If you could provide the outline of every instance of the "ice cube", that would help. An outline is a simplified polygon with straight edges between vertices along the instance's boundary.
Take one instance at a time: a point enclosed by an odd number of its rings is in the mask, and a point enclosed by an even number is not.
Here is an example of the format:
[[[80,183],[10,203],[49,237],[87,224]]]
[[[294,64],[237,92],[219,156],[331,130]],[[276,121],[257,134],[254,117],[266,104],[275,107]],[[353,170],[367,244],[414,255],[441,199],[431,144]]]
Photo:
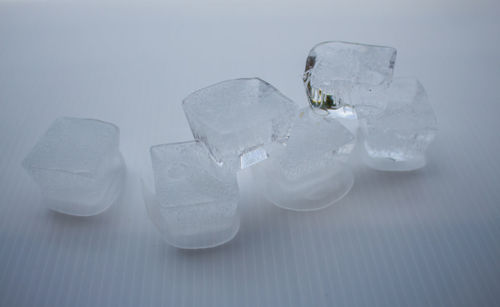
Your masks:
[[[357,108],[359,116],[362,122],[363,144],[363,158],[366,164],[374,169],[394,171],[400,171],[417,169],[423,167],[426,163],[425,152],[428,146],[433,140],[437,132],[437,122],[435,114],[429,102],[424,88],[419,81],[413,78],[396,78],[387,89],[366,97],[366,101],[361,102]]]
[[[66,214],[84,216],[95,215],[107,209],[117,198],[121,193],[124,179],[125,167],[122,156],[119,151],[119,130],[117,126],[99,120],[74,118],[65,117],[55,120],[43,136],[23,161],[23,166],[41,188],[45,204],[51,209]]]
[[[187,142],[158,145],[151,148],[151,156],[155,181],[156,195],[146,195],[146,202],[150,216],[169,244],[182,248],[203,248],[216,246],[229,240],[237,233],[239,226],[239,216],[237,210],[239,192],[235,173],[224,165],[219,165],[211,158],[208,150],[204,144],[198,141]]]
[[[257,78],[247,78],[224,81],[195,92],[183,100],[183,107],[195,139],[199,140],[205,143],[214,159],[220,164],[224,163],[234,169],[244,168],[259,162],[267,158],[267,154],[262,150],[263,146],[274,141],[279,142],[286,140],[290,126],[290,119],[296,109],[295,104],[267,82]]]
[[[269,159],[255,168],[255,178],[266,198],[277,205],[284,208],[303,211],[323,208],[339,200],[349,191],[353,184],[353,177],[351,172],[344,162],[354,147],[355,141],[355,136],[335,119],[318,115],[307,108],[299,111],[292,121],[292,126],[289,138],[285,145],[276,144],[269,147]]]
[[[369,90],[387,84],[392,78],[396,57],[396,49],[389,47],[333,41],[318,44],[312,48],[306,61],[305,73],[303,78],[307,95],[312,106],[331,113],[340,108],[347,108],[351,105],[350,96],[352,91],[360,88]],[[343,110],[342,113],[349,113],[351,110]]]

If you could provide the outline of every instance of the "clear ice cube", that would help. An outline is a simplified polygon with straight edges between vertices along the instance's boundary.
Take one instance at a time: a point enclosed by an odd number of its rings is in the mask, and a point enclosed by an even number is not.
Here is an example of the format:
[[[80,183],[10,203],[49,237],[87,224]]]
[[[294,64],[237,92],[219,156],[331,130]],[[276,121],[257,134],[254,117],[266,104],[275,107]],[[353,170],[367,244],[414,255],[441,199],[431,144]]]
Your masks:
[[[237,233],[239,226],[239,216],[237,210],[239,192],[235,173],[224,165],[219,165],[211,158],[208,150],[204,144],[198,141],[187,142],[158,145],[151,148],[151,154],[156,190],[156,195],[145,192],[147,206],[150,216],[169,244],[182,248],[203,248],[216,246],[229,240]]]
[[[315,108],[331,112],[340,108],[348,108],[351,104],[350,98],[351,92],[360,89],[370,89],[386,85],[392,78],[396,57],[396,49],[389,47],[332,41],[318,44],[312,48],[308,56],[303,79],[310,104]],[[348,109],[341,113],[351,113]]]
[[[125,171],[123,159],[119,151],[119,129],[113,124],[91,119],[69,118],[59,118],[53,122],[47,131],[23,161],[23,166],[40,187],[45,203],[49,208],[62,213],[73,215],[86,216],[98,214],[108,208],[117,198],[122,190]]]
[[[393,80],[388,88],[364,97],[356,108],[361,122],[363,138],[363,158],[366,164],[375,169],[400,171],[417,169],[422,167],[426,164],[425,151],[434,138],[437,132],[437,122],[435,114],[429,102],[424,88],[419,81],[413,78],[398,78]]]
[[[214,159],[220,164],[224,163],[234,169],[244,168],[259,162],[267,158],[267,154],[263,150],[263,146],[272,142],[281,142],[286,140],[290,126],[290,119],[296,109],[295,104],[267,82],[257,78],[247,78],[224,81],[197,91],[185,98],[183,102],[184,110],[195,139],[199,140],[205,143]]]
[[[277,144],[271,145],[269,149],[269,159],[260,165],[255,167],[255,177],[266,197],[272,202],[281,207],[294,210],[313,210],[325,207],[342,198],[349,191],[353,184],[353,177],[351,171],[344,163],[354,147],[355,141],[355,136],[335,119],[318,115],[307,108],[299,111],[292,121],[292,126],[289,138],[285,145]]]

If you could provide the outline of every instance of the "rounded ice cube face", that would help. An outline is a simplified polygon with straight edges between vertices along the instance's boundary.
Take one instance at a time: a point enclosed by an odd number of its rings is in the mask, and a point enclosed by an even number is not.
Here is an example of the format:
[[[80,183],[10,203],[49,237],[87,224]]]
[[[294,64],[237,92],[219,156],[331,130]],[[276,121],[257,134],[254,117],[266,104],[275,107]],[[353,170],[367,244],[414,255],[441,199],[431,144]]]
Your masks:
[[[390,171],[403,171],[417,169],[423,167],[426,163],[425,151],[433,140],[437,132],[437,122],[435,114],[429,102],[424,88],[419,81],[413,78],[398,78],[393,81],[387,89],[370,97],[368,102],[358,109],[358,114],[362,122],[363,144],[363,159],[366,164],[374,169]],[[369,101],[377,102],[370,105]]]
[[[124,181],[125,167],[123,159],[119,151],[119,128],[112,124],[97,120],[65,117],[55,120],[43,136],[23,161],[23,166],[41,189],[45,204],[48,208],[66,214],[82,216],[96,215],[111,206],[121,193]]]
[[[211,154],[218,163],[225,164],[234,169],[244,168],[268,158],[261,146],[269,143],[286,139],[290,125],[290,118],[296,110],[295,104],[267,82],[257,78],[249,78],[224,81],[192,93],[183,102],[183,108],[195,139],[204,142]]]
[[[146,203],[150,217],[158,228],[167,242],[175,247],[192,249],[213,247],[225,243],[235,236],[239,228],[239,215],[237,209],[239,197],[239,192],[235,173],[225,165],[218,165],[211,157],[208,150],[204,144],[198,141],[187,142],[158,145],[151,148],[151,154],[156,190],[156,196],[144,189]]]
[[[352,133],[336,120],[318,115],[307,108],[299,111],[292,121],[292,126],[289,138],[285,145],[276,144],[269,148],[269,159],[253,168],[255,177],[265,197],[270,201],[280,207],[293,210],[302,211],[316,210],[329,206],[344,197],[352,187],[354,181],[351,170],[343,163],[354,147],[355,137]]]
[[[333,41],[321,43],[313,47],[308,56],[303,79],[306,90],[310,103],[313,107],[329,112],[350,104],[350,94],[354,88],[368,88],[381,86],[389,82],[392,78],[396,57],[396,49],[389,47]]]

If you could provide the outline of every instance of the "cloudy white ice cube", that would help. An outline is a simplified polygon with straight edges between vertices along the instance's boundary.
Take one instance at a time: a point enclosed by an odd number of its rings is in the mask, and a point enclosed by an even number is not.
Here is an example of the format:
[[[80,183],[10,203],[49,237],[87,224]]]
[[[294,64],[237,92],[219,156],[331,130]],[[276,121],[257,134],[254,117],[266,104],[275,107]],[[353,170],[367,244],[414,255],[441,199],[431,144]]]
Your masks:
[[[117,198],[122,190],[125,171],[123,159],[119,151],[119,128],[113,124],[97,120],[65,117],[55,120],[46,132],[23,161],[23,166],[40,187],[46,207],[65,214],[85,216],[98,214],[108,208]]]
[[[278,206],[289,209],[303,211],[323,208],[341,199],[349,191],[353,184],[353,177],[350,169],[345,163],[355,144],[355,136],[341,124],[337,120],[315,114],[308,108],[299,110],[291,121],[292,125],[289,138],[285,145],[277,144],[269,146],[269,159],[260,165],[255,166],[254,174],[265,197]]]
[[[229,240],[237,233],[239,226],[239,217],[237,207],[239,196],[239,191],[236,178],[236,173],[224,165],[218,165],[211,157],[208,150],[204,144],[198,141],[189,141],[187,142],[165,144],[154,146],[150,150],[155,182],[156,193],[154,195],[146,191],[146,202],[150,216],[163,235],[165,240],[172,245],[182,248],[205,248],[219,245]]]
[[[360,101],[357,107],[358,115],[362,123],[362,145],[363,159],[368,166],[379,170],[400,171],[417,169],[423,167],[426,163],[426,157],[425,153],[429,145],[434,139],[437,132],[437,120],[434,112],[430,104],[425,90],[421,83],[415,78],[395,78],[387,89],[366,96],[364,101]]]

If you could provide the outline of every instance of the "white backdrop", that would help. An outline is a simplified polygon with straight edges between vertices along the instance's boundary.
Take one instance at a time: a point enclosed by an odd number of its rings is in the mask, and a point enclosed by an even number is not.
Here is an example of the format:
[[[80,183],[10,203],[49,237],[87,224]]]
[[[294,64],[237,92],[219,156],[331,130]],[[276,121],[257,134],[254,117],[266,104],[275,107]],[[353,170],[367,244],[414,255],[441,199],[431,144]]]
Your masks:
[[[351,306],[496,305],[500,299],[500,165],[498,157],[500,150],[498,117],[500,98],[500,6],[494,1],[428,1],[383,1],[378,3],[301,1],[253,1],[249,3],[210,1],[197,4],[193,1],[130,3],[116,2],[74,3],[0,1],[0,306]],[[292,213],[267,204],[254,190],[248,173],[242,173],[241,230],[235,239],[224,247],[198,252],[183,252],[165,245],[147,217],[139,186],[140,175],[149,167],[149,145],[192,139],[179,102],[196,89],[230,78],[259,76],[299,103],[306,104],[301,77],[308,51],[317,41],[340,40],[395,46],[399,50],[395,76],[417,76],[426,88],[439,120],[440,134],[429,150],[429,166],[415,172],[397,174],[377,172],[355,164],[356,183],[350,194],[335,206],[315,213]],[[41,207],[39,190],[21,168],[19,163],[54,118],[64,115],[97,118],[115,123],[121,128],[121,146],[128,168],[127,188],[120,202],[104,214],[89,218],[75,218],[53,213]]]

